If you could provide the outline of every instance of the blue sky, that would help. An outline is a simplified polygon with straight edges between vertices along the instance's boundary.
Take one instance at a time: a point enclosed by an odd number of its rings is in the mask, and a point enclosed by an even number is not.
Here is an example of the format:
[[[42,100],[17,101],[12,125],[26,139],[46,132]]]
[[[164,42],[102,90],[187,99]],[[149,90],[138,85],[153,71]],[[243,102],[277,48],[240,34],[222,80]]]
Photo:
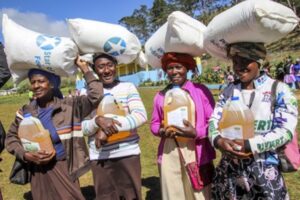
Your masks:
[[[2,28],[2,14],[5,13],[17,23],[27,28],[38,32],[61,36],[68,36],[67,27],[65,21],[66,18],[79,18],[90,19],[112,23],[117,23],[122,17],[131,15],[134,9],[139,8],[141,4],[147,5],[149,9],[152,5],[153,0],[80,0],[9,0],[0,0],[0,17],[1,23],[0,28],[1,30],[0,39],[3,43]]]

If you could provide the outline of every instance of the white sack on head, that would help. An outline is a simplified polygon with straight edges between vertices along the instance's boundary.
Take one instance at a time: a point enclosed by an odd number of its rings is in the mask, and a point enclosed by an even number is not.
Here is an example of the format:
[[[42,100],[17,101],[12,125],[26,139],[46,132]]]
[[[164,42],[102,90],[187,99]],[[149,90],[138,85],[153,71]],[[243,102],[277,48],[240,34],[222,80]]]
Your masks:
[[[285,36],[295,28],[299,21],[299,19],[291,9],[285,6],[270,0],[246,0],[221,13],[214,17],[207,27],[207,29],[204,35],[204,46],[209,53],[216,57],[226,59],[226,45],[231,43],[240,42],[262,42],[268,44],[276,41]]]
[[[79,19],[67,19],[68,23],[69,29],[71,36],[74,40],[78,46],[80,51],[85,54],[90,53],[105,53],[115,57],[120,64],[127,64],[133,61],[141,50],[141,46],[140,42],[136,36],[125,28],[119,25],[96,21],[91,20]]]
[[[146,41],[145,46],[145,54],[149,65],[150,65],[154,68],[161,68],[161,58],[165,52],[165,41],[167,29],[167,23],[165,23]]]
[[[175,11],[168,16],[168,24],[166,36],[165,47],[166,52],[170,52],[185,53],[189,54],[193,56],[201,56],[205,52],[203,44],[204,33],[207,27],[199,21],[180,11]]]
[[[5,52],[14,83],[18,83],[25,79],[30,68],[38,68],[52,72],[60,76],[65,76],[74,75],[78,69],[74,66],[74,62],[78,53],[78,49],[75,43],[70,38],[50,36],[29,30],[9,19],[7,15],[4,13],[2,23],[4,40],[5,42]]]

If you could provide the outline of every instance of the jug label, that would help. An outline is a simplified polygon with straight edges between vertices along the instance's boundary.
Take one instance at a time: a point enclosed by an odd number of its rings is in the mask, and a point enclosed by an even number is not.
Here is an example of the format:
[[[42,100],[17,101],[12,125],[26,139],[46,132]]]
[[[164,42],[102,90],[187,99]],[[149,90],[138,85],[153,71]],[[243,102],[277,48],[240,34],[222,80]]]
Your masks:
[[[33,142],[29,140],[22,138],[21,137],[21,141],[25,151],[34,152],[36,152],[40,150],[40,146],[39,143],[35,142]]]
[[[227,128],[221,130],[221,136],[229,139],[243,139],[243,130],[242,126],[238,125],[233,125],[235,126],[231,126]]]
[[[188,108],[187,106],[184,106],[180,107],[167,113],[167,117],[168,125],[176,125],[182,127],[184,127],[183,120],[183,119],[187,120],[188,118]]]

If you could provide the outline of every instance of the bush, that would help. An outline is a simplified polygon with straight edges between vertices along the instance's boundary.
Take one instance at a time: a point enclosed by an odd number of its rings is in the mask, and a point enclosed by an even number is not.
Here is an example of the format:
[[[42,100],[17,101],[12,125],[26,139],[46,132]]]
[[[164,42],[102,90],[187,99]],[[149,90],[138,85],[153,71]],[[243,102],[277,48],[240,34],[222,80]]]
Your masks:
[[[62,78],[61,81],[61,86],[59,87],[63,88],[67,88],[65,87],[71,88],[75,88],[75,78],[73,77],[71,78]]]
[[[13,78],[10,78],[1,89],[4,90],[8,90],[13,88],[14,86],[12,79]]]
[[[224,78],[221,76],[223,72],[222,70],[217,71],[217,72],[210,68],[208,68],[204,70],[201,75],[193,79],[195,82],[204,83],[212,84],[221,83]]]
[[[30,89],[29,82],[26,78],[26,80],[21,82],[17,87],[17,92],[21,94],[24,93],[29,92]]]

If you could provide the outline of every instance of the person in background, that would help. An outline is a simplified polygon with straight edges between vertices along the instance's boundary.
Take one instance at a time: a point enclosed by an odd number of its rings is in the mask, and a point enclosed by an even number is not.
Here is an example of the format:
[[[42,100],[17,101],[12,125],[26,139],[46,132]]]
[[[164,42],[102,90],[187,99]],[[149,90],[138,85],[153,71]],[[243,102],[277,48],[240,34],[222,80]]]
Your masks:
[[[269,61],[267,61],[263,63],[261,71],[267,75],[271,77],[271,65]]]
[[[0,41],[0,88],[8,81],[11,76],[10,72],[8,68],[7,60],[6,59],[6,55],[4,51],[4,47],[2,43]],[[6,133],[1,121],[0,119],[0,154],[4,148],[4,144]],[[0,200],[2,200],[1,188],[0,191]],[[0,163],[2,159],[0,157]]]
[[[227,199],[247,200],[268,199],[276,199],[281,200],[288,199],[288,194],[284,179],[278,167],[279,163],[278,156],[275,150],[292,140],[296,128],[298,115],[297,100],[287,85],[279,81],[276,91],[276,100],[274,114],[271,110],[271,90],[272,86],[275,81],[264,73],[260,74],[260,67],[262,62],[266,56],[266,49],[262,43],[252,43],[242,42],[228,45],[228,57],[232,60],[234,72],[240,78],[236,82],[227,86],[221,94],[211,117],[209,127],[209,133],[213,146],[222,152],[222,157],[217,167],[212,186],[212,199],[220,200]],[[254,116],[255,123],[254,137],[246,140],[237,139],[231,140],[223,137],[219,129],[219,123],[222,117],[223,109],[228,100],[233,96],[233,92],[235,96],[240,96],[243,103],[250,108]]]
[[[75,96],[72,90],[73,89],[68,89],[68,97],[72,97]]]
[[[145,123],[147,119],[147,115],[144,105],[136,88],[131,82],[120,82],[116,77],[117,60],[113,57],[103,53],[94,55],[93,64],[93,69],[103,83],[104,91],[104,99],[108,95],[112,95],[115,103],[119,108],[125,112],[125,116],[116,115],[111,117],[97,116],[93,113],[93,119],[84,121],[82,124],[84,134],[89,136],[89,153],[92,164],[92,169],[95,191],[97,200],[116,200],[123,199],[125,200],[142,199],[141,192],[141,171],[139,139],[137,132],[138,127]],[[107,142],[108,138],[119,134],[119,138],[113,141]],[[130,134],[121,135],[124,131]]]
[[[215,152],[208,139],[208,120],[214,108],[214,100],[212,95],[206,86],[192,82],[186,79],[188,70],[194,70],[196,63],[192,56],[187,54],[175,53],[165,53],[162,58],[162,68],[166,73],[170,83],[167,87],[155,95],[151,123],[151,131],[153,135],[160,138],[160,143],[158,149],[158,163],[160,175],[162,197],[164,200],[203,199],[210,199],[210,185],[214,171],[213,160],[215,157]],[[186,120],[183,121],[185,127],[169,126],[165,128],[163,124],[164,116],[164,100],[166,92],[175,85],[189,93],[191,101],[196,109],[194,114],[196,120],[194,124]],[[204,184],[202,191],[195,191],[192,187],[189,179],[186,173],[185,168],[180,160],[180,156],[175,142],[174,137],[179,137],[184,139],[177,141],[187,163],[197,161],[201,178]]]
[[[232,73],[231,68],[232,67],[228,66],[227,67],[222,76],[222,82],[219,87],[219,91],[222,90],[223,86],[225,86],[229,84],[229,83],[234,81],[233,71]]]
[[[59,89],[60,85],[60,77],[52,73],[39,69],[31,69],[28,73],[28,77],[31,89],[33,92],[35,99],[28,104],[23,106],[16,114],[15,120],[11,125],[6,138],[6,147],[7,151],[17,157],[23,164],[28,166],[31,176],[31,191],[33,199],[40,200],[45,199],[49,200],[64,199],[84,200],[78,181],[79,176],[80,176],[89,170],[89,161],[88,152],[84,138],[80,128],[81,121],[98,105],[103,93],[102,85],[88,68],[88,64],[78,58],[76,63],[82,72],[88,85],[88,91],[87,96],[83,96],[70,98],[62,98],[62,94]],[[29,113],[40,120],[45,129],[49,131],[55,151],[51,152],[40,151],[36,152],[31,152],[25,151],[18,136],[19,125],[24,116]]]
[[[234,74],[231,70],[228,74],[227,79],[227,84],[233,83],[235,81]]]
[[[294,69],[293,71],[294,66],[292,62],[292,58],[291,60],[290,56],[284,64],[284,81],[283,79],[284,83],[285,83],[291,87],[289,88],[293,88],[296,83],[296,79],[294,73]]]
[[[295,81],[296,89],[300,89],[300,58],[297,58],[295,64],[292,66],[294,74],[296,80]]]

